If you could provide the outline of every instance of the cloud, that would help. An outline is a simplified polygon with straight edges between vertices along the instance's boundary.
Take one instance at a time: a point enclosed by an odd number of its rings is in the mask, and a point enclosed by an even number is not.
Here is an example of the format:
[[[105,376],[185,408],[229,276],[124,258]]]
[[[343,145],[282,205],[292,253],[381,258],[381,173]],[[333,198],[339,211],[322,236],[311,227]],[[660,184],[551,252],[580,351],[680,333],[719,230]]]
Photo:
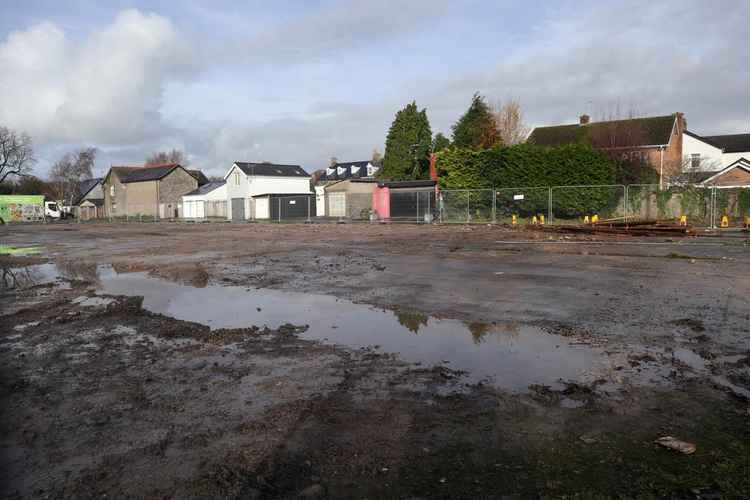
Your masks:
[[[522,45],[489,69],[465,74],[445,84],[436,91],[442,102],[436,109],[455,108],[476,88],[495,100],[515,96],[520,98],[529,118],[538,125],[573,120],[583,112],[593,113],[596,119],[618,103],[626,113],[630,107],[643,114],[664,114],[680,111],[685,112],[690,127],[704,134],[742,132],[750,131],[750,118],[746,104],[750,101],[750,68],[745,44],[738,43],[746,31],[745,19],[750,18],[750,2],[687,3],[682,1],[658,2],[576,4],[575,15],[564,5],[542,22]],[[429,101],[439,100],[432,94]]]
[[[160,114],[163,86],[168,80],[185,77],[197,71],[189,44],[172,23],[166,18],[133,10],[125,10],[117,14],[110,25],[92,33],[81,42],[73,41],[61,28],[47,21],[25,30],[12,32],[0,47],[0,67],[4,68],[0,76],[0,122],[28,131],[40,143],[59,141],[111,144],[131,143],[153,139],[169,133],[171,129]]]

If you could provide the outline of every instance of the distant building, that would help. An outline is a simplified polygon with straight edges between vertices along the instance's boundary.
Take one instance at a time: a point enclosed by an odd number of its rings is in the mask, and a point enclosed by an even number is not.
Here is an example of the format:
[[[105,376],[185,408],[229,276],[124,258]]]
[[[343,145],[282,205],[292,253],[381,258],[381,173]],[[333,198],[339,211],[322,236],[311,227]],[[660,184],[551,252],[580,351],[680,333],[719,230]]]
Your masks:
[[[79,187],[79,191],[80,195],[73,205],[76,212],[76,216],[83,220],[88,220],[104,217],[104,203],[103,178],[95,178],[83,181]]]
[[[591,122],[589,115],[582,115],[578,124],[549,126],[535,128],[530,135],[527,142],[543,146],[558,146],[577,143],[589,144],[610,154],[649,165],[658,172],[662,180],[667,179],[680,174],[683,160],[683,132],[688,128],[683,114],[678,112],[669,115],[606,121]]]
[[[144,166],[112,166],[103,180],[104,201],[105,215],[113,217],[142,215],[163,218],[177,218],[182,204],[182,196],[198,188],[200,179],[206,179],[201,172],[195,171],[190,172],[177,163]]]
[[[310,176],[300,165],[290,165],[265,163],[234,162],[225,175],[228,202],[227,209],[227,219],[239,221],[260,218],[269,218],[272,212],[270,206],[270,195],[311,195]]]
[[[369,218],[372,208],[372,195],[377,183],[375,176],[381,168],[370,161],[356,161],[354,162],[339,162],[327,168],[317,181],[315,187],[317,216],[322,216],[355,218],[353,219]]]

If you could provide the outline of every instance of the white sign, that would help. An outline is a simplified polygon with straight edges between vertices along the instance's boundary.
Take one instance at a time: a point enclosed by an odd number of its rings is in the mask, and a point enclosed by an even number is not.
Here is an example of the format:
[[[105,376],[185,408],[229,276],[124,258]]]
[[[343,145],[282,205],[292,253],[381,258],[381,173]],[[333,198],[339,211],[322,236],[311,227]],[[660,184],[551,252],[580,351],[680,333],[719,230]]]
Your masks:
[[[296,200],[291,200],[290,199],[289,204],[292,205],[296,204]]]
[[[524,200],[524,195],[522,194],[518,195],[514,195],[513,198],[515,200]]]

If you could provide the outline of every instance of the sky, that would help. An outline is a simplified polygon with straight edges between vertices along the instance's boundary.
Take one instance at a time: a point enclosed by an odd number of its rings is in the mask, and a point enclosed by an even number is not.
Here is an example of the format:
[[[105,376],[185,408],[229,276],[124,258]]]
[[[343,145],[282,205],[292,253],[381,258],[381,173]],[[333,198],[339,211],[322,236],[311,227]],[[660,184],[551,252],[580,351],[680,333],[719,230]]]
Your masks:
[[[182,0],[135,2],[88,0],[0,0],[0,125],[32,135],[38,161],[34,173],[45,178],[52,164],[68,151],[94,145],[99,151],[94,174],[105,174],[111,164],[140,164],[154,151],[176,148],[185,151],[191,164],[209,175],[223,175],[234,161],[264,161],[301,165],[310,172],[326,166],[332,156],[342,161],[369,160],[375,147],[383,153],[385,137],[396,112],[412,100],[426,110],[434,133],[450,134],[450,128],[479,91],[491,105],[518,98],[529,126],[576,122],[583,112],[598,118],[618,114],[656,115],[684,111],[690,131],[708,135],[750,132],[750,57],[746,41],[749,0],[549,1],[424,0],[394,1],[278,0],[274,1]]]

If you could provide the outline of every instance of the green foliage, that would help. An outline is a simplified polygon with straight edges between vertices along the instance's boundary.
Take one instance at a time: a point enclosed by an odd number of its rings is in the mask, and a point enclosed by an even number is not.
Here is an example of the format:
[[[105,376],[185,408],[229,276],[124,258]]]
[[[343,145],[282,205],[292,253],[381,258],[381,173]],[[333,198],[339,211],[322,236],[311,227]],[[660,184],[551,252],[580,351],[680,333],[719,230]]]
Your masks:
[[[445,136],[441,133],[439,131],[435,136],[433,140],[432,147],[432,152],[438,152],[448,148],[451,146],[451,141]]]
[[[500,141],[495,119],[490,108],[479,93],[475,93],[468,109],[452,127],[453,137],[453,145],[456,147],[464,147],[481,149],[490,148],[496,146]]]
[[[519,144],[511,147],[480,150],[469,148],[454,148],[438,153],[438,166],[441,189],[494,189],[528,187],[611,185],[615,183],[615,171],[609,159],[588,145],[569,145],[553,148],[547,148],[530,144]],[[584,214],[593,214],[616,205],[622,195],[622,188],[569,188],[554,190],[554,214],[558,217],[577,217]],[[546,213],[548,191],[544,189],[525,190],[523,204],[516,204],[520,215]],[[511,205],[513,192],[498,192],[498,207]]]
[[[741,189],[737,196],[737,203],[738,211],[740,216],[750,215],[750,187],[745,189]]]
[[[615,175],[615,182],[618,184],[657,184],[659,181],[659,174],[653,167],[646,163],[636,160],[630,160],[618,158],[613,160]]]
[[[387,135],[385,152],[383,160],[383,167],[378,174],[378,178],[392,180],[407,180],[427,178],[429,171],[429,154],[431,149],[432,135],[425,108],[419,111],[415,102],[411,102],[403,109],[398,111]]]

